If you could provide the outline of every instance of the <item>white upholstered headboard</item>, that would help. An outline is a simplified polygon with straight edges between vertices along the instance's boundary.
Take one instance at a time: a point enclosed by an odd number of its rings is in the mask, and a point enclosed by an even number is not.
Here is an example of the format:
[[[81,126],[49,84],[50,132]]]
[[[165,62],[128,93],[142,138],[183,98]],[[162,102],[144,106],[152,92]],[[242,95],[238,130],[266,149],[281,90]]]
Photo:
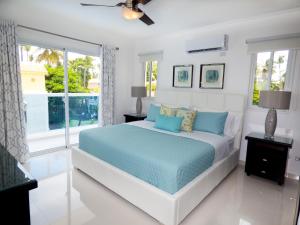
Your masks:
[[[240,118],[240,122],[238,131],[235,137],[235,142],[234,147],[239,150],[240,146],[241,140],[243,121],[244,113],[245,112],[246,100],[245,96],[240,94],[227,93],[221,92],[223,93],[202,92],[178,90],[158,90],[156,94],[155,102],[168,105],[179,107],[195,108],[201,111],[227,111],[232,113]]]

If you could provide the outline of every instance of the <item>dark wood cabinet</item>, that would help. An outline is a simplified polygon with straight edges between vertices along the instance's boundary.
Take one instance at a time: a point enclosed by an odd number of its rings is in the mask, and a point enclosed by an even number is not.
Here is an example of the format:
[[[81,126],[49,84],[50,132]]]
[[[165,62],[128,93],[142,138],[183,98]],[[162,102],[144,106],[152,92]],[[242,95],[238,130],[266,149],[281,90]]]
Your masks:
[[[31,225],[30,217],[29,191],[33,189],[37,188],[38,184],[36,180],[31,177],[24,169],[20,163],[2,146],[0,144],[0,212],[1,224],[20,225]]]
[[[131,113],[129,114],[124,114],[125,120],[126,123],[131,122],[143,120],[148,116],[145,114],[141,114]]]
[[[284,184],[285,174],[288,157],[289,149],[292,148],[293,140],[289,138],[281,137],[275,137],[271,139],[265,138],[263,133],[251,133],[245,137],[248,141],[247,152],[245,171],[248,176],[252,174],[255,175],[276,181],[280,185]]]

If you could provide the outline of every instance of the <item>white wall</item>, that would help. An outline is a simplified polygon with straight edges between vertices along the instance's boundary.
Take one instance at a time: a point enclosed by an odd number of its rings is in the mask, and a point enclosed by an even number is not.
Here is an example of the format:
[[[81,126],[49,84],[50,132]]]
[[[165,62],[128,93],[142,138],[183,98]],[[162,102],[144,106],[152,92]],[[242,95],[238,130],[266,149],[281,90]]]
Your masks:
[[[129,110],[127,102],[130,96],[130,90],[131,80],[128,80],[132,73],[132,56],[133,46],[131,40],[116,33],[109,32],[105,30],[95,27],[76,19],[76,13],[73,18],[59,14],[45,7],[44,9],[39,8],[27,1],[2,1],[0,4],[0,18],[13,20],[17,24],[28,26],[59,34],[97,43],[103,43],[119,47],[120,49],[117,54],[116,73],[116,116],[117,122],[124,122],[123,113]],[[18,28],[17,33],[19,40],[27,42],[32,42],[32,44],[48,45],[68,47],[74,51],[83,50],[87,50],[87,52],[97,53],[97,46],[93,46],[70,40],[28,30]]]
[[[195,68],[194,73],[194,88],[190,91],[201,91],[199,88],[200,64],[211,63],[226,63],[225,82],[223,91],[243,94],[248,95],[250,72],[250,55],[247,54],[247,46],[244,41],[249,38],[262,37],[290,33],[300,32],[300,11],[298,10],[245,21],[240,21],[233,23],[226,23],[203,28],[190,30],[166,36],[148,39],[140,40],[136,43],[134,53],[134,77],[132,81],[134,85],[142,85],[144,81],[141,64],[137,54],[156,51],[164,51],[163,58],[160,64],[159,70],[158,89],[168,89],[172,88],[172,79],[173,65],[180,64],[194,64]],[[296,155],[300,156],[300,107],[298,107],[296,111],[291,111],[287,113],[279,113],[279,120],[277,132],[281,133],[292,132],[295,140],[293,150],[291,151],[289,163],[288,172],[300,175],[300,162],[296,162],[294,159]],[[194,54],[187,54],[185,51],[185,44],[186,40],[197,38],[205,38],[218,34],[229,34],[229,49],[225,54],[218,52],[214,52]],[[244,135],[253,130],[263,130],[266,111],[260,109],[256,110],[248,109],[245,116]],[[240,159],[245,161],[246,151],[246,141],[243,140],[242,145]],[[294,83],[294,89],[299,89],[300,78]],[[294,92],[294,99],[296,98],[300,106],[299,95]],[[222,92],[222,90],[210,90],[213,92]],[[132,109],[134,109],[134,101],[132,101]],[[300,73],[297,73],[297,78],[299,78]],[[300,61],[299,55],[297,60]]]

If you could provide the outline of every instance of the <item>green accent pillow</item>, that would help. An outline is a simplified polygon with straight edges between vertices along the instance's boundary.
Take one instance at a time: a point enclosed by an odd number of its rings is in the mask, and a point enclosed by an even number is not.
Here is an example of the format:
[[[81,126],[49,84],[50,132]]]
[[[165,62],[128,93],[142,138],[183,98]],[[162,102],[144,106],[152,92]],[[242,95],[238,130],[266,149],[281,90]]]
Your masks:
[[[178,109],[176,113],[176,117],[183,117],[183,120],[181,126],[181,130],[188,132],[192,132],[195,118],[196,116],[196,111],[191,111],[183,109]]]
[[[160,112],[161,115],[170,116],[176,116],[176,113],[177,109],[165,106],[166,105],[161,105]]]

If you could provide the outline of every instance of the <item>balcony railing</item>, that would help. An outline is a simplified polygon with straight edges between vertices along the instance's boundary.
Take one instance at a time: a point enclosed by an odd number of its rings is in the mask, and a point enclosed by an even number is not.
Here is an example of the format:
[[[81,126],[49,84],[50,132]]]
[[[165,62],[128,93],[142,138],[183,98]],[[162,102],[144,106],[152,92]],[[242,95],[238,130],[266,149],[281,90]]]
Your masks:
[[[48,132],[48,131],[61,129],[65,128],[65,114],[64,93],[46,93],[44,94],[24,94],[24,98],[26,117],[27,134],[31,135],[31,134]],[[99,99],[98,94],[78,93],[69,93],[69,107],[70,127],[77,127],[96,124],[98,123],[98,115]]]

